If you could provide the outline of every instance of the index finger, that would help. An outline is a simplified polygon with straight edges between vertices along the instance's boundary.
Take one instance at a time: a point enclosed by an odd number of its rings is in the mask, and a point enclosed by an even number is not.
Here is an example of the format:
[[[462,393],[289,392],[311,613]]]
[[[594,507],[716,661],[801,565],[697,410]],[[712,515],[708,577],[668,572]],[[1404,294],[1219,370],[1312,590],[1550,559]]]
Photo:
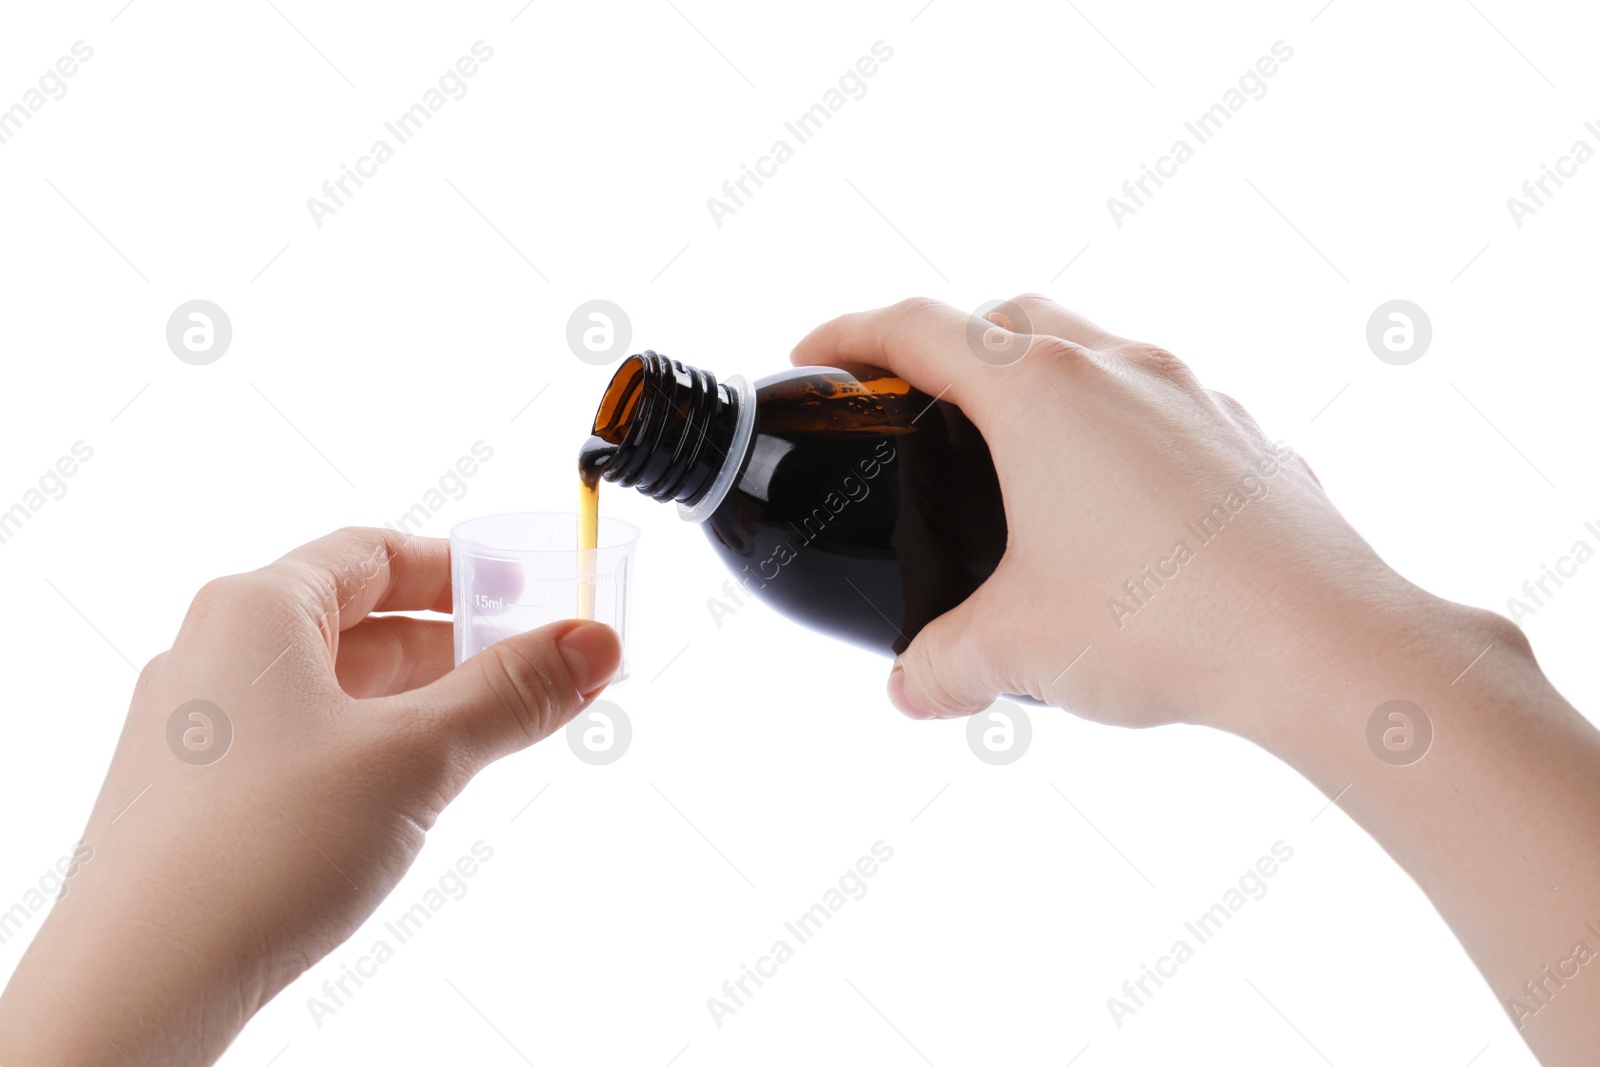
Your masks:
[[[307,605],[314,617],[335,616],[338,630],[348,630],[372,612],[425,610],[446,613],[452,610],[449,544],[447,539],[412,537],[388,529],[348,527],[296,548],[266,569],[283,573],[298,581],[307,592]]]
[[[974,350],[972,341],[975,319],[954,307],[927,298],[913,298],[885,308],[843,315],[815,329],[795,347],[790,358],[796,366],[836,365],[841,362],[859,362],[890,370],[916,388],[932,396],[944,396],[969,413],[1008,368],[985,362]]]

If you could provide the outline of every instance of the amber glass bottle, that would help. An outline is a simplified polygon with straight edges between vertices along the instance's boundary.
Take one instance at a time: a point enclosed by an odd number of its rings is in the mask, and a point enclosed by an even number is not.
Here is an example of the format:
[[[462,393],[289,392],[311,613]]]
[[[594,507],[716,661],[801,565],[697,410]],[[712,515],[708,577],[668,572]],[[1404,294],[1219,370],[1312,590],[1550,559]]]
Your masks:
[[[986,443],[963,413],[872,367],[807,368],[784,371],[751,384],[738,376],[719,383],[711,374],[649,351],[628,357],[617,369],[598,407],[591,437],[580,452],[580,472],[592,492],[601,478],[665,502],[676,502],[683,517],[702,523],[713,546],[746,591],[801,623],[876,651],[897,655],[929,621],[962,602],[993,573],[1006,547],[1006,526],[998,481]]]

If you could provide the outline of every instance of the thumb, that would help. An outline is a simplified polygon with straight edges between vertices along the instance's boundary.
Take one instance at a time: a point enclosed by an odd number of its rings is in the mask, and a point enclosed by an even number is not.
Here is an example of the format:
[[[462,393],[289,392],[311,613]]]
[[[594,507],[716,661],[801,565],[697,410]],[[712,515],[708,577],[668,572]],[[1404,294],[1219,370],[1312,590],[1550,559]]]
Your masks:
[[[983,617],[973,598],[929,623],[895,661],[888,682],[888,698],[904,714],[915,719],[947,718],[968,715],[992,705],[1000,690],[984,660],[976,630]]]
[[[621,644],[612,628],[599,623],[568,620],[513,636],[478,653],[413,695],[445,735],[457,740],[476,769],[544,739],[567,723],[611,681],[621,664]]]

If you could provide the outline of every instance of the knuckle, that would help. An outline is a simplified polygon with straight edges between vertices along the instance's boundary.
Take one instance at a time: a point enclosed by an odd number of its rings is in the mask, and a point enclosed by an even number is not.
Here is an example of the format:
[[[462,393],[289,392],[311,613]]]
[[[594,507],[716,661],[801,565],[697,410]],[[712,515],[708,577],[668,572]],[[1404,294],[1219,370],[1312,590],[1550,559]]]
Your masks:
[[[201,614],[246,611],[257,608],[269,598],[271,592],[276,590],[276,584],[259,572],[247,572],[213,579],[204,584],[193,599],[190,612]]]
[[[1009,303],[1029,312],[1052,310],[1058,307],[1057,303],[1047,296],[1036,292],[1026,292],[1014,296]]]
[[[988,687],[988,671],[984,664],[985,656],[973,654],[983,642],[975,631],[970,614],[957,612],[957,617],[946,617],[933,640],[913,643],[908,655],[903,657],[907,670],[907,681],[914,694],[942,716],[966,715],[992,702],[992,698],[983,700],[982,694]]]
[[[350,525],[339,528],[334,535],[339,541],[350,544],[351,548],[359,552],[362,565],[370,568],[380,559],[387,563],[388,557],[388,539],[385,530],[364,526]]]
[[[1489,636],[1495,644],[1520,656],[1533,657],[1533,647],[1526,634],[1518,624],[1497,612],[1486,609],[1472,607],[1467,609],[1468,617],[1475,620]]]
[[[1178,384],[1188,385],[1197,384],[1197,380],[1188,365],[1171,352],[1157,345],[1141,342],[1134,342],[1121,347],[1116,351],[1121,358],[1140,367],[1148,372]]]
[[[1237,399],[1229,394],[1215,390],[1208,390],[1218,405],[1234,416],[1248,417],[1249,413]]]
[[[293,614],[292,590],[277,577],[265,571],[255,571],[212,579],[195,594],[175,644],[183,648],[197,640],[227,643],[248,639],[272,628],[287,626]]]
[[[1052,335],[1035,335],[1029,350],[1033,354],[1054,362],[1068,362],[1080,359],[1089,351],[1081,345]]]
[[[1255,418],[1244,405],[1231,395],[1215,390],[1207,390],[1217,405],[1238,425],[1249,432],[1260,434],[1260,426]]]
[[[1118,350],[1120,355],[1131,361],[1146,365],[1156,369],[1169,369],[1175,366],[1183,366],[1182,362],[1172,353],[1160,346],[1144,342],[1134,342],[1123,346]]]
[[[894,305],[892,309],[897,317],[906,318],[917,318],[942,313],[946,306],[942,302],[930,297],[919,296],[905,298]]]
[[[1063,380],[1063,375],[1077,367],[1091,363],[1093,359],[1082,345],[1047,334],[1035,334],[1030,336],[1025,356],[1019,365],[1030,387],[1043,390],[1046,396],[1055,396],[1048,390],[1060,387],[1055,384]]]
[[[1036,326],[1040,319],[1037,306],[1030,310],[1029,306],[1015,299],[996,302],[980,312],[973,313],[977,317],[999,326],[1012,333],[1020,335],[1029,335],[1041,332]]]
[[[906,682],[913,696],[920,705],[942,715],[955,712],[958,702],[953,697],[949,684],[943,680],[929,658],[923,654],[921,663],[906,672]]]
[[[308,562],[291,559],[278,560],[267,569],[268,573],[281,583],[281,587],[291,592],[305,613],[319,619],[325,615],[338,610],[350,597],[354,583],[347,575],[342,579]]]
[[[170,650],[161,652],[150,658],[139,672],[139,678],[138,687],[146,687],[154,682],[168,658]]]

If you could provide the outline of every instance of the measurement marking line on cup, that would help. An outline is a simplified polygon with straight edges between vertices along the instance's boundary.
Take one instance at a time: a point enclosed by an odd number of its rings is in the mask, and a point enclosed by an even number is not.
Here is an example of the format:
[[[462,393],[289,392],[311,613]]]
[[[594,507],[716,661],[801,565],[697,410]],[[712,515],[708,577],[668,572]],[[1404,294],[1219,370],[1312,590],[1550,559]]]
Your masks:
[[[507,644],[510,650],[541,678],[546,687],[553,687],[553,683],[547,674],[534,662],[521,653],[514,644]],[[471,604],[473,615],[496,634],[499,643],[507,642],[509,636],[494,623],[483,615],[476,604]]]

